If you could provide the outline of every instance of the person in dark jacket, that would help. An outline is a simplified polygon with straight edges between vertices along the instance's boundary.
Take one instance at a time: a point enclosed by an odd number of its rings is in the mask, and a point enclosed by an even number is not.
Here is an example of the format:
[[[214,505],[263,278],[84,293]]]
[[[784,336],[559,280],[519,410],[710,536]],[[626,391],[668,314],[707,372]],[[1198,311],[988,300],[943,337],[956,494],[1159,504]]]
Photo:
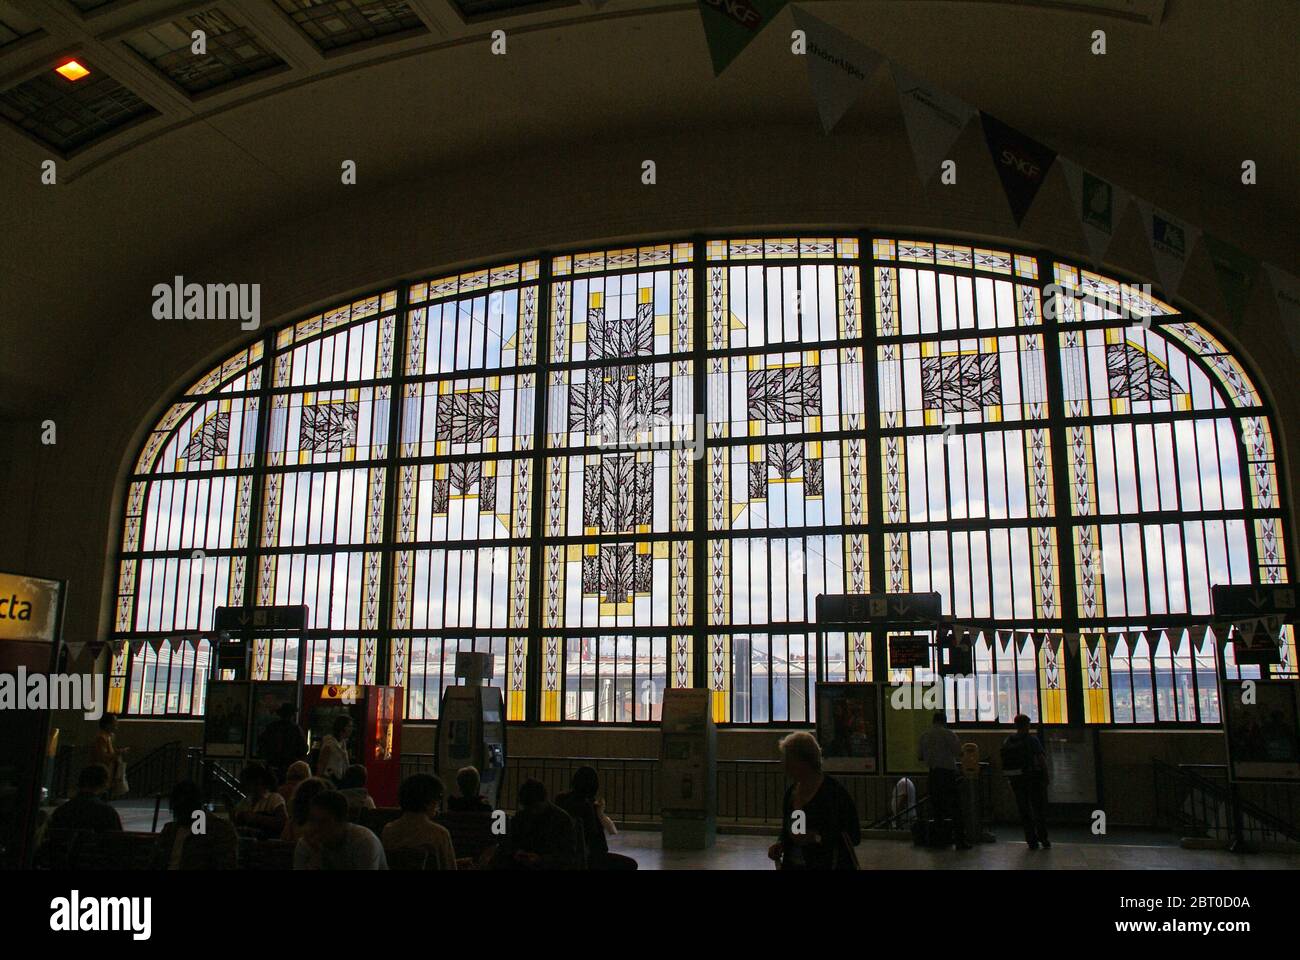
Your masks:
[[[285,702],[277,712],[277,719],[268,724],[258,738],[258,757],[264,761],[276,779],[276,785],[283,783],[289,766],[298,761],[303,761],[307,758],[309,750],[306,739],[296,720],[297,708],[293,703]]]
[[[55,809],[50,818],[49,830],[88,830],[98,832],[121,832],[123,828],[119,814],[104,798],[110,787],[109,770],[101,764],[89,764],[79,774],[76,795]]]
[[[860,822],[855,802],[846,789],[836,780],[823,772],[821,750],[814,735],[798,731],[784,738],[780,744],[787,776],[793,781],[784,796],[781,836],[769,849],[769,855],[782,870],[856,870],[855,848],[861,839]]]
[[[581,833],[584,841],[586,867],[592,870],[636,870],[637,866],[635,859],[609,851],[606,833],[614,826],[603,813],[603,801],[597,799],[599,791],[599,781],[597,771],[589,766],[582,766],[575,771],[572,778],[570,791],[558,796],[555,803],[571,816]]]
[[[544,785],[535,779],[527,779],[520,787],[518,795],[518,810],[510,822],[505,840],[499,847],[492,861],[492,869],[522,869],[537,870],[560,869],[579,869],[582,865],[581,835],[568,813],[548,800]]]
[[[1030,733],[1030,719],[1021,713],[1013,719],[1017,731],[1005,740],[1001,749],[1002,767],[1014,794],[1029,850],[1037,850],[1040,845],[1045,849],[1051,848],[1046,825],[1047,788],[1050,776],[1045,751],[1039,738]]]

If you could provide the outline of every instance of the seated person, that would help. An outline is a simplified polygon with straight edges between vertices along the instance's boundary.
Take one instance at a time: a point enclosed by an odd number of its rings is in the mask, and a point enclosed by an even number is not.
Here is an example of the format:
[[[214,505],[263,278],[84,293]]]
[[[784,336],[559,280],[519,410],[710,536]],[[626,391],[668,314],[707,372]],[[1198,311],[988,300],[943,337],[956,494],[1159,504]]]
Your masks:
[[[382,845],[373,832],[361,825],[349,822],[347,801],[338,791],[326,790],[317,794],[310,802],[308,823],[294,851],[293,870],[387,870],[387,862]]]
[[[216,870],[237,868],[237,832],[228,820],[204,811],[202,790],[193,781],[179,781],[173,789],[170,804],[173,820],[164,826],[157,840],[151,866],[155,869],[176,870]]]
[[[492,861],[493,869],[580,869],[583,864],[581,837],[573,820],[565,811],[548,800],[544,785],[536,779],[528,779],[520,787],[518,797],[518,811],[511,820],[505,840],[499,847]]]
[[[76,795],[55,809],[50,818],[49,830],[89,830],[97,832],[123,831],[120,815],[104,798],[110,787],[108,769],[101,764],[90,764],[79,773]]]
[[[277,788],[277,792],[284,798],[286,806],[291,805],[293,796],[300,784],[311,777],[311,769],[308,763],[304,761],[296,761],[287,768],[284,782]]]
[[[310,803],[319,793],[335,790],[333,783],[323,778],[310,777],[301,783],[295,791],[288,818],[279,839],[286,841],[295,842],[303,835],[309,819]]]
[[[467,812],[491,812],[492,807],[480,794],[480,773],[474,766],[466,766],[457,771],[456,780],[458,794],[448,798],[447,807],[450,812],[460,813]]]
[[[443,796],[443,783],[435,776],[427,774],[416,774],[405,778],[399,789],[399,803],[403,812],[401,816],[385,825],[382,836],[383,847],[388,851],[409,848],[425,849],[429,856],[425,869],[440,870],[456,870],[456,859],[451,836],[447,829],[433,821]]]
[[[347,800],[350,818],[355,819],[362,809],[376,809],[373,799],[366,790],[367,772],[364,766],[354,763],[347,768],[340,782],[338,790]]]
[[[235,807],[233,821],[236,826],[247,830],[262,839],[271,839],[279,837],[284,829],[287,816],[285,800],[275,789],[275,781],[269,769],[259,762],[249,762],[243,769],[240,779],[240,788],[247,795]]]
[[[572,778],[570,791],[558,796],[555,803],[571,816],[583,836],[587,868],[594,870],[635,870],[637,865],[634,859],[609,851],[606,835],[618,832],[612,822],[604,813],[602,800],[597,798],[599,790],[599,782],[596,770],[589,766],[582,766],[575,771]]]

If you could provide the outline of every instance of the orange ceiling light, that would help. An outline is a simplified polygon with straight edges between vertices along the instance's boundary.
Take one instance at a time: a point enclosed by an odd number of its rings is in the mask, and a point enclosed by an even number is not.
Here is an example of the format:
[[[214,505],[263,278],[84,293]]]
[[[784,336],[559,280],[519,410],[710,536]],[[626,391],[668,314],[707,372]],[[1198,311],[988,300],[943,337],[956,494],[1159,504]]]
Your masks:
[[[75,82],[89,75],[90,71],[75,59],[70,59],[55,68],[55,72],[71,82]]]

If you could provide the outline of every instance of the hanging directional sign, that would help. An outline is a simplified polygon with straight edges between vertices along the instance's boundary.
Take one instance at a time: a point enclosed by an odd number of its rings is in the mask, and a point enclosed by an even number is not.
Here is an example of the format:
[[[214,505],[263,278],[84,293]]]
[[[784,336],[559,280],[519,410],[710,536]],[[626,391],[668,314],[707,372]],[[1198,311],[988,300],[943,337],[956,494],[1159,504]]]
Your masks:
[[[1234,647],[1234,659],[1237,664],[1269,665],[1281,663],[1281,656],[1279,632],[1281,627],[1281,617],[1267,617],[1234,624],[1232,636]]]
[[[928,668],[930,664],[930,647],[928,635],[892,635],[889,639],[889,667],[894,668]]]
[[[878,593],[880,594],[819,595],[816,600],[817,623],[870,624],[937,623],[941,616],[941,596],[937,593]]]
[[[307,606],[303,605],[293,606],[255,606],[250,609],[242,607],[217,607],[215,611],[213,629],[219,631],[232,631],[248,629],[277,630],[302,630],[307,628]]]
[[[1212,604],[1215,617],[1224,620],[1236,620],[1273,615],[1280,615],[1290,623],[1296,616],[1296,590],[1294,585],[1265,584],[1261,585],[1216,585],[1212,587]]]

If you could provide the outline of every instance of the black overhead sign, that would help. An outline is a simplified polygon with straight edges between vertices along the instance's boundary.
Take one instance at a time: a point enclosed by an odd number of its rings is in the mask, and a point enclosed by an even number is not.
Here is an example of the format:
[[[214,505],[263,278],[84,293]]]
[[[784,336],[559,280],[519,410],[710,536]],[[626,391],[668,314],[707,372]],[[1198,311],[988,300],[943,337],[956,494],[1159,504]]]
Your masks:
[[[941,619],[941,596],[937,593],[879,593],[881,594],[819,595],[816,599],[816,617],[819,624],[838,623],[871,625],[878,624],[883,626],[905,623],[934,624]]]
[[[1222,619],[1240,619],[1267,616],[1282,616],[1288,620],[1293,619],[1296,613],[1296,589],[1294,585],[1265,584],[1261,585],[1217,585],[1212,587],[1212,603],[1215,617]]]
[[[250,609],[242,607],[217,607],[215,611],[213,629],[217,631],[235,631],[248,629],[269,630],[304,630],[307,626],[307,605],[295,606],[255,606]]]

